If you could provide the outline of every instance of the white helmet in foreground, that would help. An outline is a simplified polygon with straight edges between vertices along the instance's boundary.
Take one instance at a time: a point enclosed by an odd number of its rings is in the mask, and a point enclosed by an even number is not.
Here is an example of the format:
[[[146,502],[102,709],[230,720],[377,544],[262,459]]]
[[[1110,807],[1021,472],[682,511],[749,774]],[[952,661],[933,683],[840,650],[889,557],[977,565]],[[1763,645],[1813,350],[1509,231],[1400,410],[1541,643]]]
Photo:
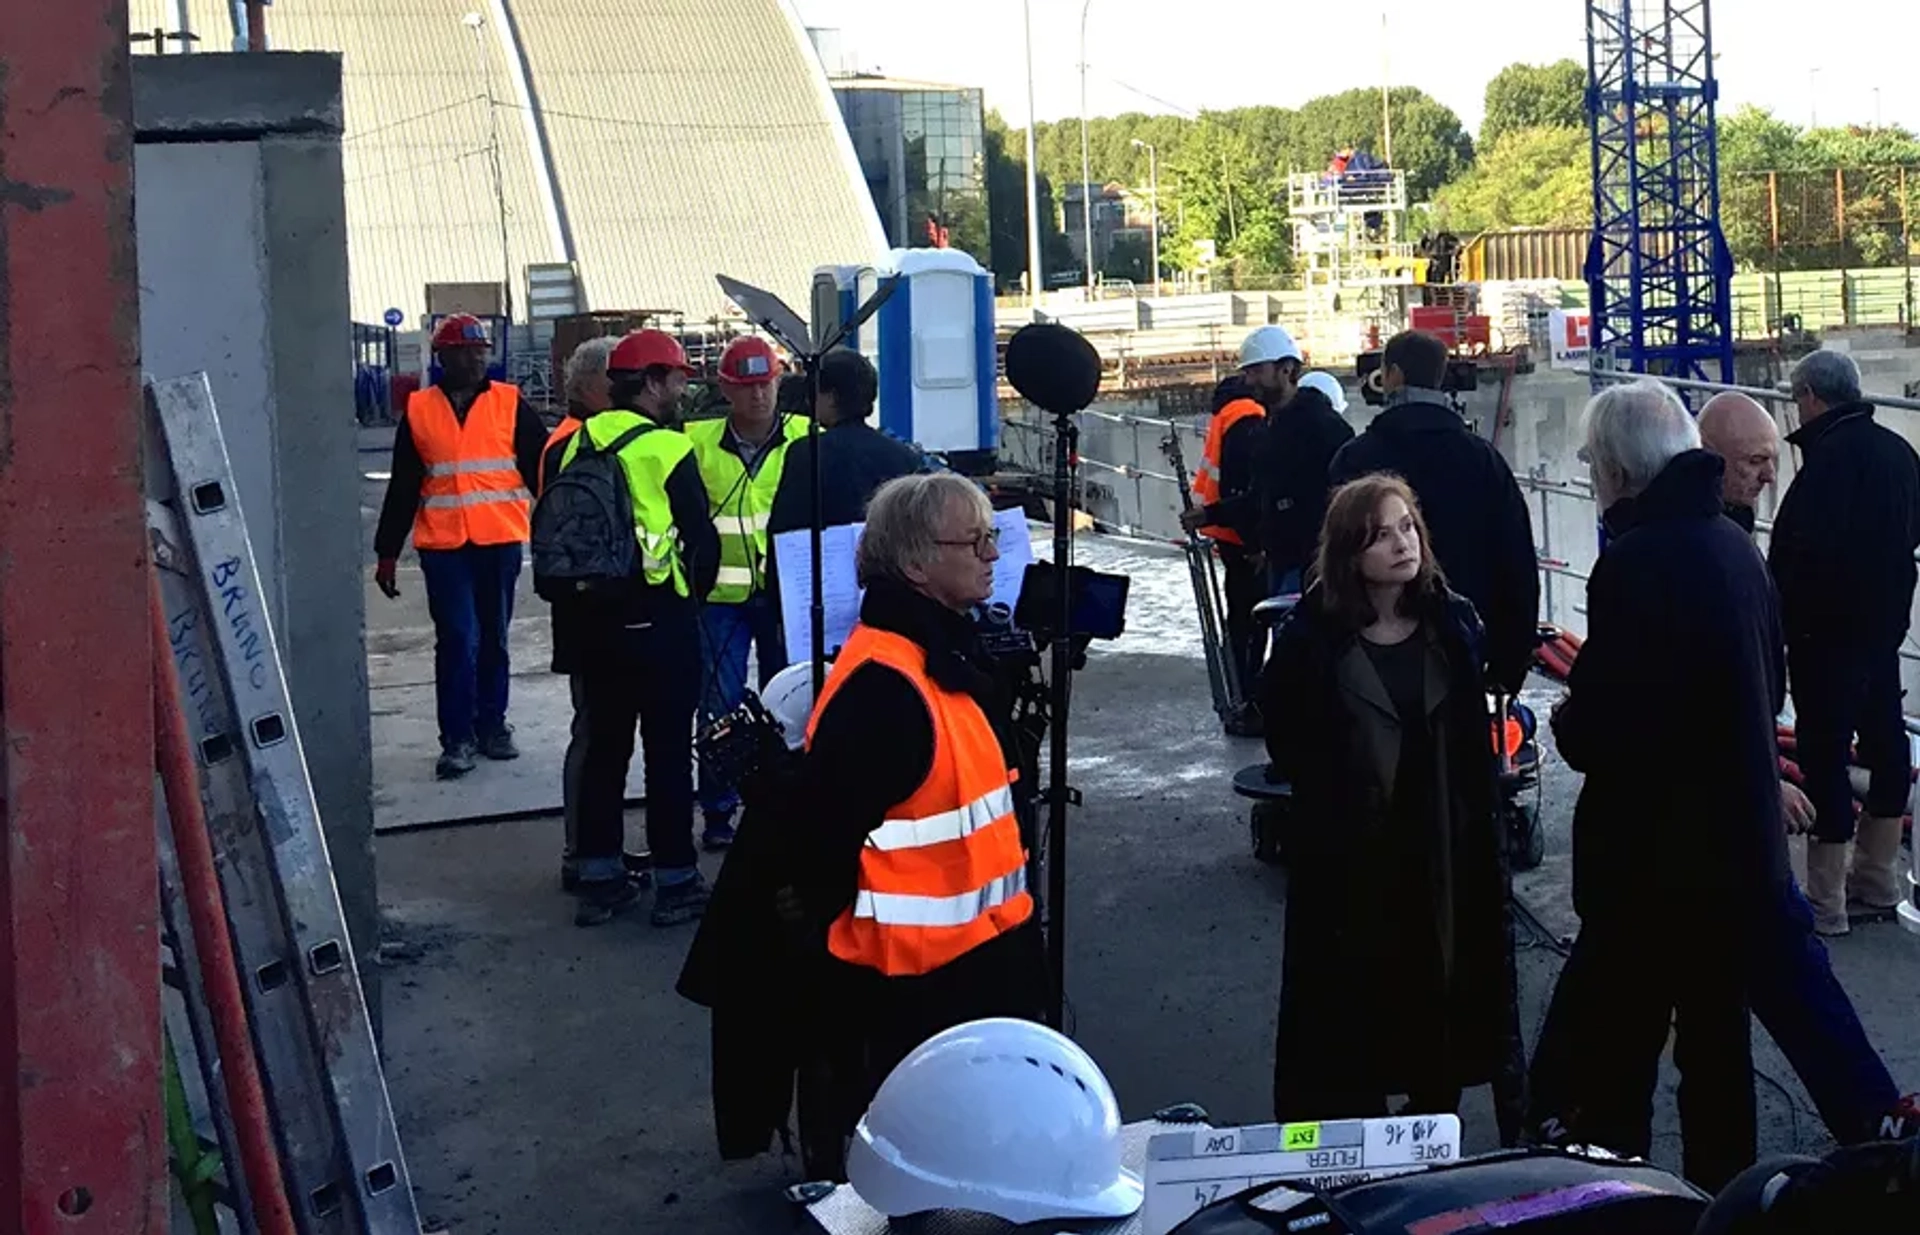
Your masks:
[[[990,1214],[1016,1224],[1049,1220],[1128,1218],[1144,1200],[1141,1179],[1121,1166],[1120,1118],[1111,1087],[1093,1060],[1071,1040],[1044,1026],[1014,1019],[988,1019],[949,1029],[917,1047],[885,1080],[855,1132],[846,1163],[849,1182],[867,1204],[890,1218],[948,1208]]]
[[[788,666],[775,674],[760,692],[761,701],[781,727],[782,735],[789,750],[796,751],[803,746],[813,703],[811,660]]]
[[[1304,363],[1300,350],[1288,331],[1276,325],[1258,327],[1246,336],[1239,348],[1239,368],[1244,369],[1256,364],[1286,360]]]
[[[1317,390],[1327,397],[1335,412],[1344,414],[1348,405],[1344,389],[1338,379],[1326,372],[1317,370],[1308,373],[1301,377],[1299,386],[1304,389],[1309,388]]]

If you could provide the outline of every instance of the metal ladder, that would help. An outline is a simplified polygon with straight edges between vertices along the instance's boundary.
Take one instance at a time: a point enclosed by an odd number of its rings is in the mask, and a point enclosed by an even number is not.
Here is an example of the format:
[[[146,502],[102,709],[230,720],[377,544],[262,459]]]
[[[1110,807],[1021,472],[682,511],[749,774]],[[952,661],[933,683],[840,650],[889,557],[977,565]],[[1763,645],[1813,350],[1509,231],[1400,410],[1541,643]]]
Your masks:
[[[211,394],[204,373],[150,384],[149,527],[187,723],[199,755],[201,793],[217,861],[252,1036],[294,1220],[302,1235],[419,1235],[420,1223],[283,673],[274,634]],[[210,1105],[220,1106],[219,1064],[208,1036],[191,1034]],[[197,1020],[205,1018],[194,964],[173,968]],[[164,897],[175,939],[190,933],[171,889]]]

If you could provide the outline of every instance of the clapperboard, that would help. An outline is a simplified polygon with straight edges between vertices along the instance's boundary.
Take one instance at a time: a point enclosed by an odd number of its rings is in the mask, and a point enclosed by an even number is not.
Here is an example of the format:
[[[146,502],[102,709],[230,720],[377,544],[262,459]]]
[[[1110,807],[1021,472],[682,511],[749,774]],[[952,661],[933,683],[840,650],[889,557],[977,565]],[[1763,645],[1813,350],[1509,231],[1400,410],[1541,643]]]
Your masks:
[[[1460,1161],[1461,1124],[1456,1114],[1268,1125],[1222,1129],[1204,1127],[1152,1135],[1147,1147],[1142,1235],[1162,1235],[1203,1207],[1258,1184],[1288,1181],[1325,1189]]]

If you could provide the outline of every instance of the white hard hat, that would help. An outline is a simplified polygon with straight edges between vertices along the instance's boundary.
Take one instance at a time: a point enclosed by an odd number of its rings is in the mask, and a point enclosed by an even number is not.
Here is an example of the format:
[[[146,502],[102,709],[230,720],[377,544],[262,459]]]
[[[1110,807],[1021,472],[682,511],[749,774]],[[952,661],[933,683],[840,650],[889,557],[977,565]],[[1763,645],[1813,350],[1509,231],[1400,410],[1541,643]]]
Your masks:
[[[781,727],[782,735],[789,750],[798,750],[803,746],[813,701],[811,661],[807,661],[787,666],[775,674],[760,692],[761,701]]]
[[[1015,1224],[1051,1220],[1128,1218],[1144,1200],[1141,1179],[1121,1166],[1120,1114],[1109,1084],[1093,1060],[1075,1043],[1047,1027],[1015,1019],[988,1019],[949,1029],[919,1046],[888,1075],[856,1129],[846,1161],[848,1179],[861,1199],[884,1215],[899,1217],[931,1210],[962,1210],[993,1215]]]
[[[1289,332],[1276,324],[1257,328],[1247,335],[1239,348],[1239,367],[1243,369],[1255,364],[1290,359],[1298,362],[1303,361],[1302,354]]]
[[[1338,379],[1326,372],[1317,370],[1308,373],[1301,377],[1299,384],[1303,388],[1311,388],[1319,391],[1327,397],[1335,412],[1344,413],[1347,409],[1347,401],[1344,389]]]

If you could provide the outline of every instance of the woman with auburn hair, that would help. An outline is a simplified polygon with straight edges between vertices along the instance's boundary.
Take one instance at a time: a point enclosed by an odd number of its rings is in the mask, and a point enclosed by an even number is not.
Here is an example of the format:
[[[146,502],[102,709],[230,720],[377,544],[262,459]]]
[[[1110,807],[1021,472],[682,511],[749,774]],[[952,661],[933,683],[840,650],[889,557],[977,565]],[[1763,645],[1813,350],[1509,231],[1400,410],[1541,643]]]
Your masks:
[[[1282,1122],[1384,1116],[1392,1096],[1406,1095],[1408,1113],[1453,1113],[1464,1087],[1493,1082],[1503,1142],[1518,1138],[1523,1070],[1508,899],[1510,879],[1497,822],[1491,717],[1485,692],[1483,628],[1471,604],[1445,585],[1415,495],[1402,479],[1383,472],[1339,487],[1330,500],[1310,587],[1278,633],[1261,694],[1273,779],[1291,782],[1295,815],[1275,1067],[1275,1115]]]

